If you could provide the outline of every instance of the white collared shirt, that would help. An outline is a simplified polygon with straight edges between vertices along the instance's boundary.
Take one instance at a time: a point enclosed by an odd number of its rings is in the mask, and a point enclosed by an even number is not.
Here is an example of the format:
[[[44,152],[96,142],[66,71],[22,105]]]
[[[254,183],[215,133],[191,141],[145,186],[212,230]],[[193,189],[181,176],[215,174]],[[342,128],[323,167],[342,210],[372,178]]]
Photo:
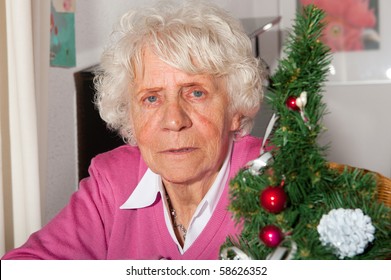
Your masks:
[[[163,199],[165,221],[169,232],[172,238],[177,245],[180,252],[182,254],[192,245],[204,228],[210,219],[227,182],[230,168],[230,160],[232,148],[232,140],[226,158],[213,184],[198,206],[189,224],[183,248],[178,241],[175,235],[166,199]],[[148,168],[146,172],[132,193],[127,200],[119,209],[137,209],[150,206],[155,201],[158,194],[160,192],[162,198],[166,197],[162,181],[161,176],[155,173]]]

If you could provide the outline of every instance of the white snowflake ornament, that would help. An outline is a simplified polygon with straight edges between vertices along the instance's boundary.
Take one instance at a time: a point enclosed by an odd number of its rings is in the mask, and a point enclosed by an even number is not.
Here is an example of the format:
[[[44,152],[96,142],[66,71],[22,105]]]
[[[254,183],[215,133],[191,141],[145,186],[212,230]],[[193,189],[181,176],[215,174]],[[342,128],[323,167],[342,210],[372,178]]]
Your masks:
[[[222,260],[230,260],[230,259],[228,256],[230,252],[234,257],[232,259],[235,260],[251,260],[251,257],[250,257],[243,252],[243,251],[236,247],[230,247],[228,248],[224,248],[221,253],[220,256]]]
[[[363,253],[368,244],[374,240],[375,227],[371,224],[371,218],[363,213],[361,209],[344,209],[340,208],[331,210],[328,214],[323,215],[317,228],[322,245],[332,247],[335,251],[336,255],[341,259],[348,257],[350,258],[356,255]]]

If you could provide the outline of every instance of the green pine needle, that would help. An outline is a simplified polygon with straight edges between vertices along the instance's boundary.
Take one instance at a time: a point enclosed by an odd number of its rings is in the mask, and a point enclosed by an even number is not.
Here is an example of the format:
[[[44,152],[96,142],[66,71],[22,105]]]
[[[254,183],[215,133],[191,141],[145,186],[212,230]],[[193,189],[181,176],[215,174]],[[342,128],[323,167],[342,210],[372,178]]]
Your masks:
[[[273,162],[263,169],[260,175],[253,176],[247,169],[242,169],[230,183],[230,196],[231,202],[229,208],[237,222],[243,224],[243,230],[240,236],[228,238],[222,249],[233,246],[237,247],[254,259],[266,259],[275,249],[266,247],[259,238],[259,232],[266,225],[275,224],[288,236],[281,245],[291,249],[293,243],[298,247],[293,259],[338,259],[332,248],[324,246],[320,242],[317,227],[322,216],[331,210],[340,208],[349,209],[359,208],[370,217],[375,228],[375,240],[368,246],[363,254],[357,255],[351,259],[383,259],[391,257],[391,208],[377,201],[376,179],[371,173],[365,174],[359,170],[346,170],[341,173],[330,168],[325,158],[327,150],[327,146],[320,146],[317,141],[319,134],[323,132],[322,119],[327,110],[322,100],[322,94],[328,71],[331,57],[329,48],[321,42],[321,38],[324,25],[324,12],[313,5],[305,6],[297,15],[293,29],[287,40],[285,48],[286,57],[280,61],[275,73],[271,78],[271,83],[266,98],[279,118],[269,139]],[[267,186],[278,186],[282,184],[288,197],[287,206],[281,213],[273,214],[266,211],[260,203],[259,195]],[[288,108],[286,104],[288,97],[299,97],[303,91],[307,92],[307,103],[302,113]]]

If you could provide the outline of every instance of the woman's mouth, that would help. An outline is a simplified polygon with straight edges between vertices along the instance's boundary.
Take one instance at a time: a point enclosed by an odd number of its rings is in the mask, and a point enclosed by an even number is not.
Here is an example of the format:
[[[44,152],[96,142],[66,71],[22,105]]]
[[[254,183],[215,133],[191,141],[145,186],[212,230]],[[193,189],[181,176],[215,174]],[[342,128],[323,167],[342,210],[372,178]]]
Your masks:
[[[190,147],[184,147],[182,148],[168,149],[163,151],[163,153],[170,153],[175,154],[188,153],[193,151],[197,149],[196,148]]]

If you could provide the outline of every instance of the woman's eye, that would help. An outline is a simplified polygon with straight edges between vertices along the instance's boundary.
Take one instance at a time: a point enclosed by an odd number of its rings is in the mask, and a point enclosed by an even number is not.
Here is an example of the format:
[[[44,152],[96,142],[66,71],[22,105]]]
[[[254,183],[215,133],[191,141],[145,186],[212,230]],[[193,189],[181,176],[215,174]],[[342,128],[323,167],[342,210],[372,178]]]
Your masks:
[[[194,90],[192,93],[194,97],[200,98],[200,96],[201,98],[204,94],[205,93],[199,90]]]
[[[152,103],[156,102],[157,101],[157,97],[155,96],[148,96],[146,99],[147,102]]]

